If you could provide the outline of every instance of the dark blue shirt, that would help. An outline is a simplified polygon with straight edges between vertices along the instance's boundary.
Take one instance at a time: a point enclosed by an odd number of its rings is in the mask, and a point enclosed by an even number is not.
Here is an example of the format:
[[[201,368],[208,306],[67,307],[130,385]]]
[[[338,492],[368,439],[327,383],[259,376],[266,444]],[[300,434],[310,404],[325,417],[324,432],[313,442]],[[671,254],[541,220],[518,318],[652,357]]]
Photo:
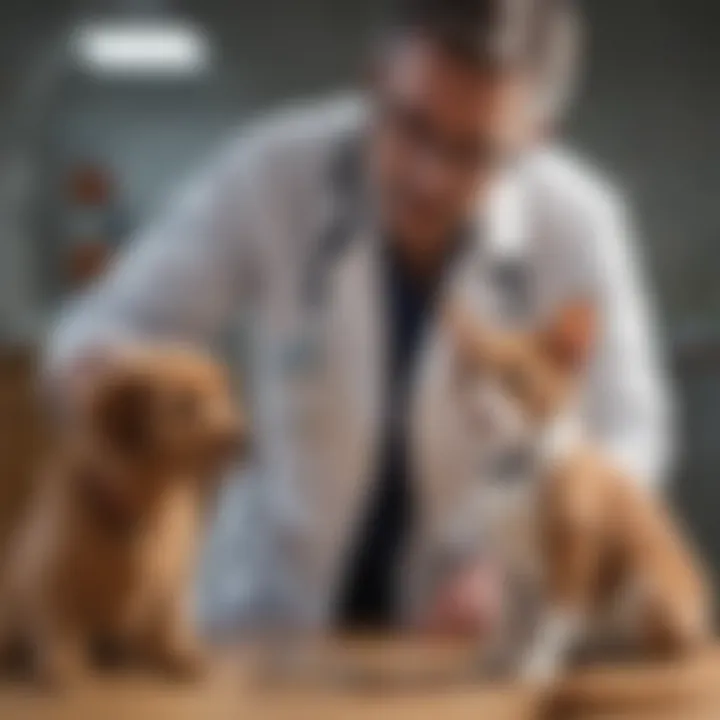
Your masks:
[[[339,599],[338,618],[340,626],[354,628],[374,628],[391,626],[397,618],[400,564],[413,521],[413,487],[408,449],[408,395],[418,353],[427,327],[434,312],[446,262],[429,278],[418,279],[408,268],[390,242],[386,245],[383,267],[383,287],[387,334],[387,357],[384,430],[378,456],[377,478],[353,552]]]

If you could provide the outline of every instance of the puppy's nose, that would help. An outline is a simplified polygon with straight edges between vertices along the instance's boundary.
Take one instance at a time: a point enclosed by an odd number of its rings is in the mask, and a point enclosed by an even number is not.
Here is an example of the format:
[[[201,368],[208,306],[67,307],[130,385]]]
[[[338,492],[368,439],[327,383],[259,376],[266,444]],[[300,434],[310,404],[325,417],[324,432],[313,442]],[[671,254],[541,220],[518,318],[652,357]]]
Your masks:
[[[224,428],[217,434],[216,448],[220,456],[224,458],[245,457],[252,451],[252,443],[250,434],[247,428],[239,423],[231,423]]]

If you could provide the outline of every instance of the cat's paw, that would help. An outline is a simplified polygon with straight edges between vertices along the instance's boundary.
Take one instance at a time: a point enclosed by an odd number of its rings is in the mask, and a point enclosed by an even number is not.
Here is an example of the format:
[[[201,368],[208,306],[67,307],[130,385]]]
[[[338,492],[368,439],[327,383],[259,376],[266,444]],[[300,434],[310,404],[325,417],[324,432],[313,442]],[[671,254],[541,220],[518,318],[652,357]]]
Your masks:
[[[533,648],[519,666],[518,675],[521,681],[534,686],[544,686],[552,684],[561,674],[564,666],[562,654],[555,651],[550,647]]]

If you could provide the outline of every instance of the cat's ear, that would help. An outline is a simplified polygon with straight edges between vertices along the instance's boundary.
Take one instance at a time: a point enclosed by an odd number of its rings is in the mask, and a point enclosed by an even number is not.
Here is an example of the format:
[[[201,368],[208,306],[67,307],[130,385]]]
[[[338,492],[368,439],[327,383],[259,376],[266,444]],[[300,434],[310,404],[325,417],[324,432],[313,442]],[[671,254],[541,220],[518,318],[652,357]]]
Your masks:
[[[582,369],[589,361],[597,339],[598,329],[598,320],[595,306],[590,300],[578,299],[566,303],[557,311],[546,328],[541,333],[541,341],[544,351],[548,353],[555,362],[564,368],[575,371]]]

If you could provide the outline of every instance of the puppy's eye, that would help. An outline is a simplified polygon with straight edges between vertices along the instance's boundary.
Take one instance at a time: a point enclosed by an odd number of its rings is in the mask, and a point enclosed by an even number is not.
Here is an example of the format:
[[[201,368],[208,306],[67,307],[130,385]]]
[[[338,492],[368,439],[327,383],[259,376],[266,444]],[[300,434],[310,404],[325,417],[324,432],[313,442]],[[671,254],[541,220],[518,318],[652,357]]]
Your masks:
[[[178,395],[175,399],[173,406],[174,415],[178,418],[184,420],[191,420],[197,416],[199,409],[199,399],[197,395],[191,392],[187,392]]]

